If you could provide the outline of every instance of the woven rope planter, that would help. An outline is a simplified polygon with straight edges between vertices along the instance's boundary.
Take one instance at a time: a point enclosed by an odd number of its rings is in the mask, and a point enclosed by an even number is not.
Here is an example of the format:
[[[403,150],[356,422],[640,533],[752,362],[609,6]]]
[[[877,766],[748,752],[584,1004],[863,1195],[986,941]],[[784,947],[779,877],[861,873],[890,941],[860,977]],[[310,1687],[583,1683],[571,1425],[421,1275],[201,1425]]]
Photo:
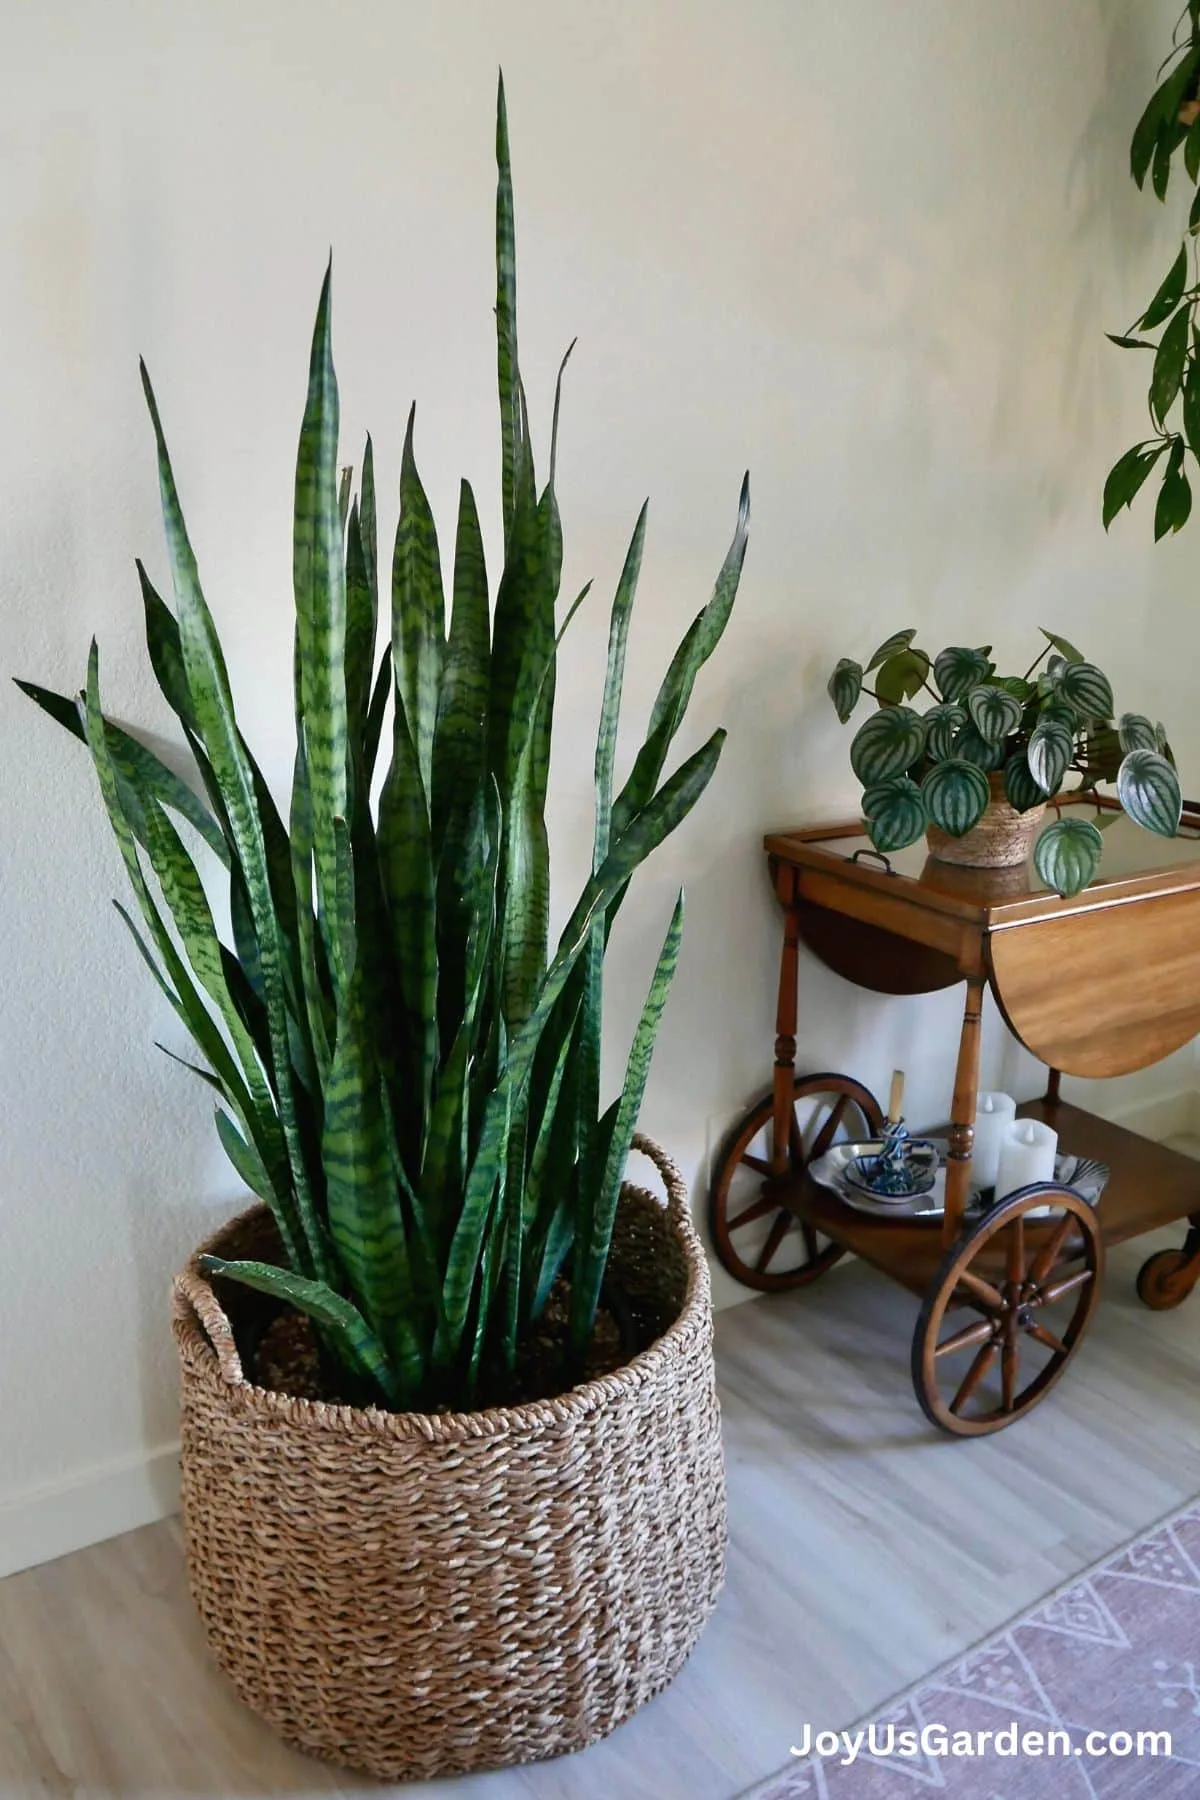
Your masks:
[[[1002,773],[993,773],[988,776],[992,797],[979,823],[960,838],[953,838],[931,823],[925,835],[931,855],[940,861],[969,867],[1008,868],[1027,863],[1043,820],[1045,809],[1044,803],[1020,813],[1007,801]]]
[[[429,1777],[547,1757],[582,1747],[603,1736],[671,1682],[695,1644],[723,1582],[726,1534],[725,1488],[714,1377],[709,1274],[678,1171],[655,1145],[635,1139],[664,1175],[668,1205],[628,1182],[623,1189],[608,1277],[636,1307],[663,1320],[664,1333],[625,1367],[551,1400],[469,1414],[397,1414],[290,1398],[247,1381],[236,1344],[252,1331],[260,1297],[224,1282],[219,1297],[193,1261],[175,1280],[175,1327],[182,1372],[182,1500],[191,1588],[215,1656],[246,1702],[300,1750],[392,1780]],[[265,1208],[256,1206],[201,1247],[226,1256],[262,1255],[275,1230]]]

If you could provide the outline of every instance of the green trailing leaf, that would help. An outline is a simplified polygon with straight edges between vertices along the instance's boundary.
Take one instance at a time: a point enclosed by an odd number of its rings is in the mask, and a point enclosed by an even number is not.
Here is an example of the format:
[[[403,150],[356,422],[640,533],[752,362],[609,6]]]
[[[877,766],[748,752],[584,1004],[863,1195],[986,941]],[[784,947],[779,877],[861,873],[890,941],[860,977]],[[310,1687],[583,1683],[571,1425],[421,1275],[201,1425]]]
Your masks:
[[[990,658],[980,650],[951,646],[939,654],[934,663],[934,679],[944,701],[964,700],[973,687],[986,680],[991,671]]]
[[[1165,329],[1156,352],[1150,386],[1150,401],[1152,413],[1159,424],[1163,423],[1180,390],[1182,383],[1188,348],[1189,313],[1186,309],[1179,312]]]
[[[969,763],[985,773],[1000,770],[1006,757],[1004,743],[992,743],[982,735],[973,723],[969,722],[955,735],[952,747],[953,759]]]
[[[1071,761],[1074,748],[1074,737],[1071,728],[1055,717],[1042,717],[1031,735],[1027,751],[1028,764],[1034,780],[1047,796],[1058,792]]]
[[[1175,439],[1156,505],[1154,531],[1156,542],[1170,533],[1180,531],[1190,515],[1192,500],[1190,483],[1183,469],[1183,439]]]
[[[948,835],[957,838],[963,836],[979,822],[990,800],[990,788],[986,775],[973,763],[960,759],[953,759],[936,765],[926,776],[921,788],[925,809],[930,820]]]
[[[858,730],[851,744],[850,757],[852,768],[865,788],[906,772],[921,756],[925,740],[925,724],[922,717],[907,707],[897,706],[883,709],[870,716]]]
[[[1143,749],[1157,752],[1160,748],[1156,728],[1153,722],[1144,715],[1127,712],[1122,714],[1118,722],[1119,743],[1122,752]]]
[[[1106,676],[1093,664],[1081,661],[1070,663],[1061,676],[1060,683],[1061,694],[1082,718],[1101,721],[1110,720],[1114,711],[1112,688]]]
[[[1122,762],[1117,777],[1117,794],[1124,811],[1138,824],[1159,835],[1171,837],[1177,833],[1182,815],[1182,794],[1178,775],[1168,760],[1154,749],[1138,748],[1129,751]]]
[[[1022,749],[1010,756],[1004,767],[1004,782],[1006,798],[1017,812],[1026,812],[1045,800],[1047,794],[1039,785],[1030,768],[1026,752]]]
[[[869,836],[875,848],[885,853],[898,851],[921,838],[927,823],[926,809],[921,787],[905,775],[867,788],[864,792],[862,806]]]
[[[386,1401],[397,1402],[400,1397],[384,1348],[356,1307],[323,1282],[304,1278],[267,1263],[244,1260],[230,1260],[208,1255],[200,1259],[201,1272],[208,1276],[228,1279],[296,1307],[331,1334],[347,1361],[377,1385]]]
[[[1168,445],[1160,440],[1149,444],[1136,445],[1121,457],[1110,472],[1104,488],[1102,515],[1105,531],[1119,511],[1129,507]]]
[[[908,628],[892,634],[878,647],[866,664],[866,672],[871,672],[892,658],[907,650],[916,635],[916,628]]]
[[[1034,862],[1038,875],[1044,883],[1064,897],[1070,897],[1086,888],[1097,872],[1102,854],[1103,842],[1100,832],[1090,821],[1067,817],[1054,822],[1042,832],[1035,845]]]
[[[1187,247],[1181,246],[1178,256],[1139,323],[1141,329],[1148,331],[1155,329],[1174,313],[1183,294],[1187,279]]]
[[[861,665],[847,658],[841,658],[829,679],[827,690],[841,723],[847,722],[858,703],[863,687],[863,671]]]
[[[909,649],[890,657],[878,670],[875,680],[875,692],[880,702],[895,705],[913,697],[926,683],[930,669],[929,659],[922,651]]]
[[[1000,686],[993,683],[976,687],[968,694],[967,703],[970,717],[981,737],[990,744],[999,745],[1016,732],[1021,724],[1023,709],[1020,701]]]
[[[926,752],[933,761],[944,761],[953,755],[953,743],[958,733],[968,721],[967,708],[956,702],[943,702],[929,709],[924,716],[926,727]]]

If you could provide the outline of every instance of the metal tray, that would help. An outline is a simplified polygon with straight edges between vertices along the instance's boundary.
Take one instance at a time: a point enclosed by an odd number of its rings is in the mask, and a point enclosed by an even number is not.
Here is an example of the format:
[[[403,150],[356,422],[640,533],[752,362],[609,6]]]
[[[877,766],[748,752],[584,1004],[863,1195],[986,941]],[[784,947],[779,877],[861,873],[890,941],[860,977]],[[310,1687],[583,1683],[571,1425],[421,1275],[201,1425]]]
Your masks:
[[[939,1162],[932,1189],[922,1194],[900,1198],[876,1197],[855,1186],[846,1176],[847,1168],[857,1157],[879,1153],[882,1140],[837,1144],[807,1168],[809,1176],[857,1210],[881,1217],[941,1217],[945,1210],[945,1161],[950,1149],[947,1140],[932,1138],[924,1140],[938,1153]],[[1056,1158],[1055,1181],[1076,1191],[1089,1205],[1096,1206],[1111,1171],[1104,1163],[1061,1152]],[[994,1203],[992,1190],[973,1190],[968,1202],[968,1218],[981,1217]],[[1050,1204],[1030,1211],[1025,1216],[1032,1219],[1053,1214],[1057,1209]]]

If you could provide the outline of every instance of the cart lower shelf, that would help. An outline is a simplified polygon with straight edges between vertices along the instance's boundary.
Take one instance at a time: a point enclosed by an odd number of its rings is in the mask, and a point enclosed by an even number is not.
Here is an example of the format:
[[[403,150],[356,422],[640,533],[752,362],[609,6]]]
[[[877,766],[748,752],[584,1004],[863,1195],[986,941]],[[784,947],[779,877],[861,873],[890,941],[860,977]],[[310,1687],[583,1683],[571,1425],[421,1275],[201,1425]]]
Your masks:
[[[1058,1132],[1060,1144],[1071,1153],[1105,1162],[1112,1172],[1099,1204],[1099,1221],[1105,1246],[1115,1245],[1200,1211],[1200,1166],[1195,1159],[1061,1100],[1036,1099],[1020,1107],[1019,1116],[1041,1120]],[[945,1257],[940,1217],[888,1219],[856,1210],[802,1173],[781,1176],[767,1184],[773,1200],[837,1245],[884,1271],[920,1296],[926,1294]],[[1032,1222],[1026,1227],[1032,1241],[1053,1229],[1053,1221],[1041,1226]],[[1002,1250],[994,1252],[998,1271]]]

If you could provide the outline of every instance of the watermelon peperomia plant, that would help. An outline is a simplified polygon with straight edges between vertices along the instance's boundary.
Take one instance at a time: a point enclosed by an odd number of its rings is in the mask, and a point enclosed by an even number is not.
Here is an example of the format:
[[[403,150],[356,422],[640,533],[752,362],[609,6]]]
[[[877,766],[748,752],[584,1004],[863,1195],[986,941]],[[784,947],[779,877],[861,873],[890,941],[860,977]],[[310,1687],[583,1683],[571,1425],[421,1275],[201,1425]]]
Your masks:
[[[275,1217],[287,1265],[210,1260],[208,1268],[301,1309],[362,1395],[398,1408],[475,1404],[482,1366],[509,1373],[560,1272],[570,1276],[570,1375],[584,1360],[608,1258],[618,1194],[682,933],[680,893],[635,1034],[621,1094],[600,1107],[601,992],[607,936],[634,870],[689,813],[715,772],[723,730],[662,777],[699,670],[718,644],[734,602],[747,542],[750,494],[744,481],[736,529],[711,599],[687,629],[662,682],[633,770],[614,796],[614,763],[628,631],[647,515],[639,515],[613,602],[595,764],[593,869],[553,951],[548,944],[549,854],[545,822],[558,640],[584,595],[556,622],[563,544],[554,486],[560,368],[546,482],[538,492],[517,348],[512,188],[502,81],[497,114],[496,303],[505,557],[492,610],[473,491],[461,483],[448,633],[438,536],[414,458],[411,414],[403,450],[387,644],[376,662],[379,589],[372,447],[367,439],[357,497],[338,463],[338,397],[331,354],[329,273],[317,312],[295,482],[294,783],[285,823],[238,728],[222,650],[199,580],[152,389],[145,372],[176,610],[172,614],[139,564],[150,662],[194,757],[206,801],[102,712],[95,644],[79,701],[19,683],[49,713],[87,743],[150,942],[119,909],[204,1063],[196,1072],[218,1092],[217,1132],[239,1174]],[[227,872],[234,948],[220,942],[197,865],[170,813],[199,835]],[[390,736],[387,772],[375,780],[377,751]]]
[[[997,676],[990,648],[947,647],[934,660],[914,645],[915,629],[906,629],[889,636],[864,666],[843,657],[830,678],[827,689],[841,720],[847,722],[865,691],[879,707],[859,728],[850,746],[851,765],[864,788],[863,809],[867,832],[879,851],[896,851],[916,841],[931,823],[952,837],[962,837],[980,822],[992,796],[988,775],[1002,775],[1004,795],[1017,812],[1026,812],[1058,794],[1069,773],[1076,773],[1083,791],[1113,779],[1122,808],[1141,826],[1165,836],[1174,836],[1182,813],[1181,789],[1164,729],[1141,714],[1124,713],[1114,727],[1113,693],[1107,677],[1066,639],[1043,630],[1047,645],[1023,676]],[[1101,861],[1102,839],[1097,823],[1068,815],[1046,828],[1036,842],[1035,863],[1042,880],[1066,897],[1091,882]],[[921,713],[906,704],[924,690],[935,703]]]

